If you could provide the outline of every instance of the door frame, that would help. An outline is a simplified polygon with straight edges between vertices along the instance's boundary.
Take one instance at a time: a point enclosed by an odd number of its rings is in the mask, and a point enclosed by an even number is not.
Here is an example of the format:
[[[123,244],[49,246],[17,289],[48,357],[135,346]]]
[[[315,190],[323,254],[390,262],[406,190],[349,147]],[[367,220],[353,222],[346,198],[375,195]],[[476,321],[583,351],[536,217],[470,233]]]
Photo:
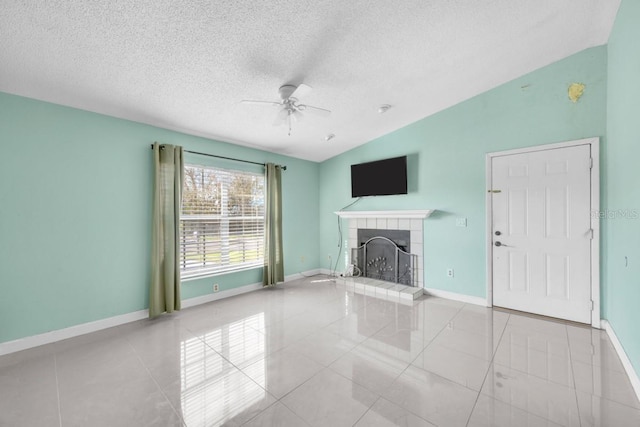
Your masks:
[[[503,151],[486,153],[486,203],[486,251],[487,275],[486,279],[487,287],[487,307],[493,307],[493,240],[492,235],[493,221],[492,200],[490,191],[492,187],[492,158],[501,156],[534,152],[585,145],[590,145],[592,162],[590,187],[591,191],[591,209],[590,222],[593,235],[591,242],[591,300],[593,301],[591,315],[591,327],[600,328],[600,225],[599,217],[600,201],[600,162],[599,149],[600,141],[599,137],[592,137],[583,139],[528,147]]]

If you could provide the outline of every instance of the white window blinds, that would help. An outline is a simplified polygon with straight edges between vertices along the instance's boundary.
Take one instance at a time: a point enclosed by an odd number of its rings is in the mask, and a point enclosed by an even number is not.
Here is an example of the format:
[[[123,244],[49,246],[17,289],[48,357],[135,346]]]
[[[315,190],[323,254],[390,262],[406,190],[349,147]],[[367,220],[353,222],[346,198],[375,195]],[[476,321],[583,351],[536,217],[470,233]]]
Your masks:
[[[264,243],[264,175],[256,173],[205,166],[185,165],[185,170],[180,228],[180,254],[181,276],[184,278],[255,267],[263,265]]]

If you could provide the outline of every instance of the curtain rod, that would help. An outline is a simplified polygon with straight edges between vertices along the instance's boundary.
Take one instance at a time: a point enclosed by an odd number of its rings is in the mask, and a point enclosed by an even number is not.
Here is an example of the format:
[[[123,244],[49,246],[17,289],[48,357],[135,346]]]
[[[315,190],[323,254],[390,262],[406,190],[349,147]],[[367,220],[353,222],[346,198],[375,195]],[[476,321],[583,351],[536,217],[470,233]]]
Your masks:
[[[205,153],[186,150],[184,150],[184,152],[194,154],[218,158],[235,161],[258,165],[265,166],[267,165],[264,163],[256,162],[240,159],[222,156]],[[288,166],[284,166],[278,165],[281,169],[286,171]],[[160,150],[161,149],[165,148],[161,145],[160,146]],[[151,144],[152,149],[154,144]]]

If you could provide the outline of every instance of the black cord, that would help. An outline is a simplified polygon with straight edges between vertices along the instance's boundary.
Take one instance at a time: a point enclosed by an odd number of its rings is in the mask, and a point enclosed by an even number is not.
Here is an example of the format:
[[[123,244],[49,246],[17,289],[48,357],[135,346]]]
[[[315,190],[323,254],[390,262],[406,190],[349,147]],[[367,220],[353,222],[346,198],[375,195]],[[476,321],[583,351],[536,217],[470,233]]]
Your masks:
[[[339,248],[338,252],[332,273],[333,276],[337,275],[336,274],[337,266],[341,255],[342,249],[342,238],[341,219],[339,215],[337,220],[338,222],[339,242]]]
[[[355,201],[344,207],[339,210],[340,211],[342,211],[352,206],[358,202],[362,199],[362,195],[361,197],[358,197]]]
[[[339,261],[343,246],[342,245],[343,236],[342,232],[341,223],[341,218],[338,214],[337,221],[338,221],[339,243],[339,249],[335,264],[332,272],[334,277],[336,274],[337,266]],[[362,197],[358,197],[355,201],[347,205],[340,209],[339,208],[339,212],[343,211],[348,208],[352,206],[358,202],[362,199]]]

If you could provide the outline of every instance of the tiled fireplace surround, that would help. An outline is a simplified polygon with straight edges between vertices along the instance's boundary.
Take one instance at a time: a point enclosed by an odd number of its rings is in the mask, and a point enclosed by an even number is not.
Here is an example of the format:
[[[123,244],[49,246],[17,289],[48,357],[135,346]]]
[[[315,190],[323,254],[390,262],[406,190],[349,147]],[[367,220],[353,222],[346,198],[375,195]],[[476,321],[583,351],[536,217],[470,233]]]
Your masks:
[[[410,230],[410,248],[409,252],[417,256],[416,274],[417,278],[417,287],[424,288],[424,263],[423,256],[424,252],[423,237],[423,230],[424,220],[434,211],[430,210],[406,210],[404,211],[340,211],[335,213],[342,218],[348,220],[348,253],[350,258],[352,249],[358,246],[357,235],[357,230],[363,228],[368,229],[391,230]]]

